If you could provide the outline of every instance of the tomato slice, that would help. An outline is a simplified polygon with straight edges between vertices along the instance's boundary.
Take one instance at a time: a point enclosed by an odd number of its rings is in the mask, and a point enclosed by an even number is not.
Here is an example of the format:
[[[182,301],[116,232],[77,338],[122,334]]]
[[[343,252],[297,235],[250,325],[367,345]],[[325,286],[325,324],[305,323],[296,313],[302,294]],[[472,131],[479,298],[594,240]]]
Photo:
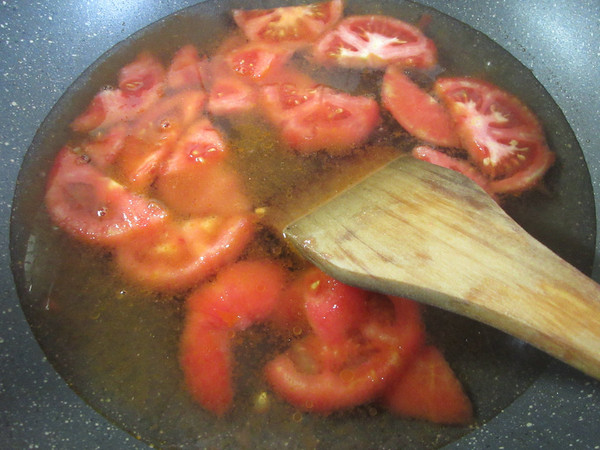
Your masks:
[[[537,118],[518,98],[487,82],[466,77],[464,78],[442,78],[437,80],[435,90],[447,105],[454,120],[463,146],[468,152],[470,157],[484,173],[495,180],[493,190],[497,192],[519,192],[532,186],[539,181],[554,161],[554,155],[547,146],[542,128]]]
[[[205,284],[189,296],[186,302],[186,310],[190,313],[203,313],[214,325],[221,325],[234,330],[243,330],[255,323],[265,320],[270,314],[279,300],[284,288],[286,274],[281,266],[271,261],[265,260],[244,260],[223,268],[217,275],[214,281]]]
[[[299,48],[311,43],[340,19],[343,11],[343,0],[331,0],[330,1],[298,6],[281,7],[269,9],[249,10],[243,10],[237,9],[233,11],[233,19],[249,40],[278,44],[293,48]]]
[[[115,245],[133,237],[142,230],[163,223],[167,213],[154,202],[144,197],[131,194],[120,184],[105,175],[89,163],[89,159],[84,155],[78,155],[66,146],[57,155],[49,177],[45,197],[46,206],[53,221],[60,227],[78,239],[103,245]]]
[[[166,292],[182,291],[196,285],[216,273],[218,269],[238,258],[252,237],[254,228],[253,220],[247,215],[225,217],[213,216],[189,219],[181,222],[169,221],[149,229],[138,237],[118,246],[115,250],[115,259],[122,274],[134,282],[151,289]]]
[[[279,71],[286,63],[292,55],[290,51],[280,46],[270,45],[264,43],[250,42],[229,51],[224,57],[229,66],[236,74],[255,83],[268,82],[270,76]]]
[[[399,66],[391,66],[385,71],[381,92],[382,104],[389,111],[402,127],[412,135],[434,145],[449,147],[460,147],[460,142],[456,133],[454,124],[446,108],[433,97],[423,90],[406,75]]]
[[[230,332],[226,327],[216,326],[210,323],[202,313],[195,313],[186,315],[182,335],[180,339],[179,360],[184,376],[185,385],[194,400],[204,408],[219,416],[223,415],[232,407],[234,395],[232,377],[233,359],[230,338]]]
[[[166,73],[166,85],[169,90],[194,89],[202,89],[204,85],[203,76],[205,70],[206,60],[200,57],[198,51],[195,46],[188,44],[183,47],[176,52]]]
[[[468,425],[472,420],[473,414],[471,402],[465,393],[461,384],[440,351],[435,346],[427,346],[418,354],[397,380],[393,382],[383,396],[383,403],[390,411],[403,417],[421,419],[436,423],[454,425]]]
[[[118,88],[106,88],[97,93],[86,110],[71,122],[71,129],[80,132],[88,132],[100,128],[106,128],[118,122],[126,122],[134,118],[141,112],[147,109],[163,95],[164,88],[165,70],[158,60],[146,52],[142,52],[135,60],[121,69],[118,79]]]
[[[123,67],[120,71],[118,77],[118,86],[122,93],[127,97],[136,97],[141,103],[143,95],[153,90],[156,94],[160,95],[164,87],[164,83],[166,72],[160,61],[145,50],[139,54],[133,62]]]
[[[103,172],[106,172],[115,161],[117,157],[123,148],[128,132],[128,127],[124,124],[116,124],[107,130],[94,133],[80,146],[75,149],[76,153],[85,154],[92,164]]]
[[[257,98],[256,86],[248,78],[238,75],[229,65],[222,55],[215,57],[211,60],[207,70],[207,86],[209,94],[207,109],[211,114],[219,116],[230,116],[243,114],[253,110],[256,106],[258,97]]]
[[[335,344],[345,341],[351,333],[356,331],[366,315],[367,311],[366,301],[368,293],[364,290],[346,285],[336,280],[317,269],[313,269],[305,278],[306,288],[304,296],[304,303],[308,321],[315,335],[326,344]]]
[[[428,68],[433,67],[437,62],[437,50],[433,41],[426,37],[420,29],[403,21],[386,16],[370,15],[363,16],[351,16],[344,19],[331,30],[327,32],[313,45],[313,57],[316,62],[326,65],[336,65],[349,68],[383,68],[392,63],[399,64],[405,67]]]
[[[202,113],[206,95],[200,90],[188,90],[168,97],[164,97],[155,104],[151,109],[142,114],[129,126],[129,135],[125,138],[123,147],[115,159],[112,169],[115,178],[134,192],[145,192],[155,179],[162,164],[169,155],[178,141],[181,133],[186,127]]]
[[[212,114],[216,116],[234,116],[250,112],[256,107],[257,99],[257,94],[254,86],[243,80],[233,75],[229,75],[218,79],[213,82],[210,89],[210,93],[207,106],[207,110]]]
[[[341,155],[349,153],[356,147],[366,141],[380,120],[378,103],[369,97],[354,96],[322,86],[314,88],[296,88],[287,84],[268,86],[264,93],[264,104],[267,110],[266,114],[279,127],[282,140],[285,144],[303,154],[307,154],[322,150],[334,155]]]
[[[363,321],[358,332],[348,335],[345,339],[325,342],[318,334],[310,334],[295,343],[284,353],[278,356],[266,365],[265,372],[267,380],[278,395],[299,409],[326,414],[358,405],[375,399],[408,363],[423,343],[424,330],[417,304],[403,299],[393,299],[392,303],[381,295],[369,299],[368,314],[363,315]]]
[[[371,344],[362,344],[353,340],[349,340],[335,346],[327,345],[314,336],[309,336],[297,342],[285,353],[276,357],[265,366],[265,373],[267,380],[277,394],[299,410],[328,414],[335,411],[353,407],[372,400],[380,394],[389,380],[396,373],[399,362],[396,354],[391,346]]]
[[[490,186],[490,180],[485,176],[474,166],[467,160],[453,157],[443,152],[427,146],[418,146],[413,149],[412,154],[415,158],[435,164],[461,173],[469,178],[479,185],[483,189],[491,195],[493,195],[493,192]]]
[[[237,173],[222,161],[227,149],[218,130],[214,128],[208,119],[200,119],[187,130],[178,142],[175,148],[163,167],[155,182],[156,196],[171,210],[183,216],[226,215],[249,213],[251,205],[244,192],[241,180]]]

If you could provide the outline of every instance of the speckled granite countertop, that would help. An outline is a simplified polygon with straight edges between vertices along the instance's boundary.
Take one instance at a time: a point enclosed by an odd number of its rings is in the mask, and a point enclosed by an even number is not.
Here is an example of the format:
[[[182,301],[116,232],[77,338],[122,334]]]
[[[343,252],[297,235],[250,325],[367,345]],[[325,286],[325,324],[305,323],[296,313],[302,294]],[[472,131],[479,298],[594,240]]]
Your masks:
[[[9,267],[8,229],[14,185],[22,158],[40,124],[56,101],[81,72],[109,48],[134,32],[158,19],[196,2],[181,0],[167,2],[151,1],[61,0],[29,2],[6,0],[0,2],[0,89],[2,116],[0,123],[0,207],[2,211],[2,297],[0,301],[0,448],[146,448],[141,443],[97,414],[69,389],[48,363],[28,327],[16,296]],[[509,51],[529,68],[559,104],[582,146],[592,176],[595,192],[600,196],[600,134],[597,127],[600,114],[600,5],[597,0],[472,0],[421,0],[423,4],[430,5],[482,31]],[[525,394],[490,423],[453,445],[458,448],[600,448],[600,384],[556,362]],[[600,269],[596,263],[594,278],[600,279]]]

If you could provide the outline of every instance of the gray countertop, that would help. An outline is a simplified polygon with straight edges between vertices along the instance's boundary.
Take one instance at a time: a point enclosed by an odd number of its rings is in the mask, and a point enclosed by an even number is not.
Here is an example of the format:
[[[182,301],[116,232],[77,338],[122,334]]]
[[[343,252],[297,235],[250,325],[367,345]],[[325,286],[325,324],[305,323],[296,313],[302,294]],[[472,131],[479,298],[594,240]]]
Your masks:
[[[15,182],[22,159],[38,127],[60,96],[83,71],[109,48],[141,28],[173,12],[197,2],[183,0],[161,1],[54,0],[28,1],[5,0],[0,2],[0,89],[2,116],[0,123],[0,207],[2,211],[2,228],[0,323],[0,447],[8,448],[146,448],[133,437],[114,426],[84,403],[63,381],[46,360],[26,322],[14,289],[8,249],[10,211]],[[567,0],[422,0],[423,4],[429,5],[482,31],[518,58],[543,84],[561,108],[581,144],[592,178],[595,193],[600,196],[600,134],[597,127],[600,114],[600,3],[596,0],[571,1]],[[600,448],[600,384],[559,363],[554,363],[528,391],[491,422],[452,446],[459,448]],[[593,277],[600,280],[600,268],[596,262]]]

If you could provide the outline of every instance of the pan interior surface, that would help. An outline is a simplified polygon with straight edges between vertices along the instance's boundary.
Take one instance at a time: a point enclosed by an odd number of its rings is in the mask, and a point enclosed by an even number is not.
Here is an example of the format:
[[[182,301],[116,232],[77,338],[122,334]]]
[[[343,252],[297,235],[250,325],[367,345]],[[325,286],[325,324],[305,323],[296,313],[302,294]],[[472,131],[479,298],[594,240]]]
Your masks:
[[[143,441],[158,446],[237,448],[255,446],[263,448],[299,447],[346,448],[355,446],[428,448],[443,446],[472,431],[472,427],[444,427],[423,422],[401,420],[372,405],[325,417],[297,413],[294,408],[272,397],[267,410],[255,413],[256,393],[270,392],[260,373],[269,351],[280,347],[257,326],[235,336],[236,402],[232,413],[219,420],[193,403],[184,389],[177,355],[183,315],[181,298],[170,299],[129,285],[111,272],[111,254],[75,242],[51,224],[43,205],[45,183],[53,158],[69,137],[68,124],[80,113],[98,90],[113,83],[116,71],[144,50],[149,50],[167,62],[175,50],[190,42],[209,55],[233,27],[229,10],[248,6],[240,1],[208,1],[178,12],[138,32],[105,54],[69,88],[42,124],[24,160],[16,188],[11,221],[11,248],[12,268],[24,312],[39,343],[56,370],[79,395],[104,416]],[[474,75],[488,80],[515,94],[537,114],[546,129],[549,146],[557,153],[557,163],[547,175],[545,189],[523,195],[504,204],[510,215],[535,237],[584,272],[591,273],[595,239],[595,211],[590,179],[580,148],[560,109],[529,71],[512,56],[481,33],[441,13],[412,2],[375,2],[366,4],[357,0],[346,3],[346,14],[388,14],[416,24],[426,15],[431,20],[426,32],[436,43],[445,75]],[[473,401],[477,420],[473,428],[487,422],[522,394],[545,368],[549,357],[515,339],[471,320],[429,307],[425,316],[432,341],[441,348]],[[339,72],[335,78],[342,89],[373,81],[373,75]],[[274,7],[283,3],[263,2],[252,7]],[[320,166],[323,161],[317,158],[306,163]],[[388,144],[409,146],[410,141],[392,142]]]

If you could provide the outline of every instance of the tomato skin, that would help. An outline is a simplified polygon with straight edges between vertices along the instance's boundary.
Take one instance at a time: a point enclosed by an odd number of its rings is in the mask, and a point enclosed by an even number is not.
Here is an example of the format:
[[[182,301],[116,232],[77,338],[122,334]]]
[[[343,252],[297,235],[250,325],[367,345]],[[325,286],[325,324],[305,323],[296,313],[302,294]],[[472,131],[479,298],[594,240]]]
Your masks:
[[[457,425],[467,425],[472,421],[473,415],[472,404],[463,389],[461,384],[441,353],[436,347],[430,345],[424,348],[390,386],[383,395],[383,404],[390,411],[403,417],[421,419],[440,424]]]
[[[467,151],[473,162],[479,167],[481,171],[493,179],[492,189],[499,193],[517,193],[529,188],[539,181],[554,161],[554,155],[547,146],[541,125],[535,116],[519,99],[488,82],[471,78],[441,78],[436,81],[435,90],[446,104],[456,124],[462,145]]]
[[[45,197],[45,203],[51,218],[61,228],[78,239],[92,243],[110,246],[119,244],[148,228],[162,224],[167,216],[166,212],[154,202],[147,198],[129,193],[124,187],[102,173],[90,163],[87,157],[78,155],[68,147],[64,147],[56,157],[48,180]]]
[[[253,235],[255,222],[247,214],[227,217],[204,217],[188,219],[180,222],[168,221],[158,226],[149,228],[135,239],[122,244],[115,248],[115,260],[122,275],[141,286],[161,292],[180,292],[195,286],[214,274],[223,266],[236,260],[241,254]]]
[[[336,65],[348,68],[367,68],[382,69],[391,64],[398,64],[403,67],[430,68],[437,64],[437,50],[435,44],[416,27],[400,20],[385,16],[373,15],[369,16],[351,16],[347,17],[337,24],[335,28],[326,33],[313,45],[313,59],[317,62],[324,65]]]
[[[194,400],[204,408],[218,416],[223,416],[232,406],[234,396],[232,378],[233,357],[231,349],[230,334],[228,328],[212,325],[203,314],[194,313],[186,315],[182,335],[180,339],[179,360],[184,376],[186,387]]]
[[[455,130],[454,124],[445,106],[423,90],[406,75],[399,66],[389,66],[385,72],[381,92],[383,106],[391,113],[398,123],[412,135],[434,145],[449,147],[460,147],[460,142]]]
[[[339,20],[343,11],[343,0],[330,0],[330,1],[306,5],[257,10],[233,10],[233,18],[236,23],[250,41],[273,43],[290,48],[296,49],[308,45]]]

